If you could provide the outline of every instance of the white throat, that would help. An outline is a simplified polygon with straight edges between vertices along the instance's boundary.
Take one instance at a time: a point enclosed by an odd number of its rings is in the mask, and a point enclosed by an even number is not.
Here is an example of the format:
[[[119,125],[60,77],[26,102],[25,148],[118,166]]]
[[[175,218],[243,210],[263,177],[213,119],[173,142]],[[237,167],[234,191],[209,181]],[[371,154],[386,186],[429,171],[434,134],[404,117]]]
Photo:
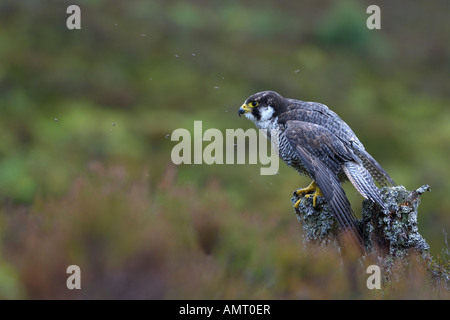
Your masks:
[[[275,120],[276,123],[277,118],[273,118],[274,110],[272,107],[268,106],[266,107],[260,107],[260,113],[261,117],[258,121],[255,116],[251,113],[250,112],[245,114],[246,117],[250,120],[254,122],[256,126],[260,129],[266,129],[270,130],[272,127]]]

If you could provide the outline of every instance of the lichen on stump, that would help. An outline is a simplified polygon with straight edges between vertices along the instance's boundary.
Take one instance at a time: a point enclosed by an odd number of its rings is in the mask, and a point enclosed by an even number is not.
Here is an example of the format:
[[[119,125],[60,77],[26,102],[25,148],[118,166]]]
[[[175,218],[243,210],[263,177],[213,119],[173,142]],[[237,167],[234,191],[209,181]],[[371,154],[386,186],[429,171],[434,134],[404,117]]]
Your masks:
[[[383,271],[385,280],[392,281],[391,276],[396,266],[406,267],[410,262],[409,258],[420,257],[424,267],[428,270],[434,281],[438,286],[450,291],[450,266],[448,261],[444,263],[439,259],[434,259],[428,252],[429,246],[418,230],[418,210],[421,195],[430,189],[428,184],[410,192],[404,186],[386,187],[380,189],[381,196],[388,209],[384,209],[379,205],[369,200],[364,200],[362,206],[362,219],[355,222],[362,231],[364,249],[361,262],[370,256]],[[316,198],[316,206],[313,206],[312,198],[293,196],[291,200],[294,205],[300,199],[298,209],[294,206],[297,217],[302,226],[305,245],[335,246],[340,249],[342,244],[339,239],[340,228],[326,200],[322,197]]]
[[[312,197],[308,198],[302,196],[302,198],[295,194],[291,200],[294,205],[300,199],[299,207],[295,209],[298,221],[301,223],[303,230],[303,235],[306,244],[310,243],[317,244],[322,246],[327,245],[336,244],[338,234],[340,230],[338,223],[324,197],[317,197],[316,202],[316,206],[313,206],[313,201]]]
[[[365,246],[368,251],[381,250],[384,256],[388,256],[396,258],[405,258],[412,249],[421,254],[428,252],[429,246],[418,230],[418,223],[417,219],[420,200],[420,195],[430,190],[427,184],[415,190],[409,192],[404,186],[389,187],[385,187],[381,189],[382,198],[388,210],[383,210],[379,205],[367,200],[363,200],[362,211],[362,215],[363,237],[365,241]]]
[[[425,252],[430,248],[418,231],[417,222],[418,207],[420,203],[420,195],[429,190],[429,185],[424,185],[416,190],[408,191],[404,186],[386,187],[380,189],[383,201],[386,203],[388,210],[383,210],[379,205],[368,200],[363,200],[362,213],[362,220],[355,221],[363,231],[364,246],[367,252],[379,251],[391,257],[405,257],[412,249],[421,254]],[[330,208],[323,197],[318,197],[314,208],[312,198],[294,196],[291,200],[294,205],[300,199],[299,207],[294,209],[297,217],[302,226],[305,242],[323,245],[336,244],[340,228]]]

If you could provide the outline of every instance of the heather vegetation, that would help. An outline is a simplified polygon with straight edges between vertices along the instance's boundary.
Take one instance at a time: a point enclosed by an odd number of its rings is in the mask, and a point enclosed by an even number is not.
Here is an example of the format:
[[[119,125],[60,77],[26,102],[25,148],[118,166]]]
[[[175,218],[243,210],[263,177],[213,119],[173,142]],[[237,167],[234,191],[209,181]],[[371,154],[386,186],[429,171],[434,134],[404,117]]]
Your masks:
[[[311,182],[281,163],[278,175],[261,176],[259,164],[173,164],[171,133],[179,127],[193,131],[194,120],[202,121],[203,129],[214,128],[221,130],[253,127],[252,123],[237,116],[237,109],[250,94],[268,89],[280,92],[284,96],[327,104],[351,126],[365,146],[397,183],[411,190],[428,183],[432,190],[423,195],[419,211],[419,229],[439,267],[448,265],[450,257],[445,235],[450,229],[450,121],[448,79],[450,56],[449,1],[311,1],[306,4],[294,1],[105,1],[5,1],[0,2],[0,229],[0,298],[39,298],[258,299],[449,298],[448,290],[431,278],[420,258],[413,255],[380,289],[367,289],[365,267],[377,261],[365,261],[362,266],[350,249],[344,256],[334,248],[306,248],[302,241],[302,231],[291,204],[292,191]],[[379,4],[382,16],[382,30],[366,29],[367,5]],[[66,29],[66,7],[77,3],[81,9],[81,30]],[[67,266],[78,265],[82,273],[81,290],[67,290]],[[344,187],[355,211],[360,216],[362,199],[349,183]]]

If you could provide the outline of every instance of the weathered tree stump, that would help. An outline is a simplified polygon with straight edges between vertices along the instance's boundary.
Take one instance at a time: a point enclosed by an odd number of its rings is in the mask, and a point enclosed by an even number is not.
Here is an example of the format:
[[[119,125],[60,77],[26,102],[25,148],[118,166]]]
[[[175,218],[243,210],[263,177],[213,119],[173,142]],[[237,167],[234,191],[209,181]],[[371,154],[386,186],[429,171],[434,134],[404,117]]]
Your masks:
[[[364,200],[362,204],[362,219],[355,222],[362,231],[365,250],[362,255],[375,257],[378,266],[382,268],[385,274],[389,274],[394,263],[406,261],[409,256],[413,254],[422,258],[428,270],[432,273],[433,277],[443,281],[449,286],[450,282],[449,266],[439,265],[429,254],[429,246],[418,230],[418,210],[421,195],[430,189],[429,185],[424,185],[416,190],[408,191],[404,186],[384,187],[380,189],[383,200],[387,207],[387,211],[369,200]],[[294,205],[300,199],[300,206],[294,209],[298,220],[302,226],[304,241],[306,245],[333,246],[340,248],[342,244],[339,240],[341,229],[325,199],[321,197],[316,198],[316,204],[314,208],[312,198],[299,197],[295,195],[291,200]]]
[[[402,257],[406,255],[413,249],[420,253],[426,252],[430,248],[418,231],[417,221],[418,209],[420,202],[420,195],[430,190],[427,184],[415,190],[409,191],[402,186],[380,188],[382,198],[388,209],[384,210],[377,204],[369,200],[364,200],[362,206],[362,219],[356,222],[362,231],[365,248],[367,252],[379,250],[394,257]],[[301,197],[300,205],[295,210],[298,220],[302,225],[304,238],[306,242],[323,245],[335,243],[341,230],[333,213],[323,197],[318,197],[314,208],[311,198]],[[294,196],[291,200],[293,204],[298,200],[299,196]]]

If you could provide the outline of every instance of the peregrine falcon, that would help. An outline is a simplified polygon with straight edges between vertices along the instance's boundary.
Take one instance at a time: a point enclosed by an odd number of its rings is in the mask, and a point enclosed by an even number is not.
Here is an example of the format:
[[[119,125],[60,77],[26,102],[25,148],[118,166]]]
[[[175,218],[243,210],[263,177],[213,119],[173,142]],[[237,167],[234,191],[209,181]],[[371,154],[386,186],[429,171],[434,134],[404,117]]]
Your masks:
[[[312,197],[314,207],[317,196],[323,196],[331,208],[341,228],[347,231],[362,245],[362,236],[361,231],[356,224],[356,217],[340,183],[349,180],[362,196],[379,204],[383,209],[387,209],[381,198],[380,192],[374,183],[374,179],[382,186],[396,185],[394,181],[370,154],[366,150],[353,131],[338,115],[323,104],[286,98],[273,91],[263,91],[250,96],[239,109],[239,117],[243,114],[259,128],[268,130],[268,136],[283,161],[290,166],[296,169],[300,174],[309,176],[313,181],[308,187],[299,189],[293,193],[299,196]],[[271,139],[270,133],[275,129],[277,133],[277,139]],[[300,199],[295,205],[299,205]]]

